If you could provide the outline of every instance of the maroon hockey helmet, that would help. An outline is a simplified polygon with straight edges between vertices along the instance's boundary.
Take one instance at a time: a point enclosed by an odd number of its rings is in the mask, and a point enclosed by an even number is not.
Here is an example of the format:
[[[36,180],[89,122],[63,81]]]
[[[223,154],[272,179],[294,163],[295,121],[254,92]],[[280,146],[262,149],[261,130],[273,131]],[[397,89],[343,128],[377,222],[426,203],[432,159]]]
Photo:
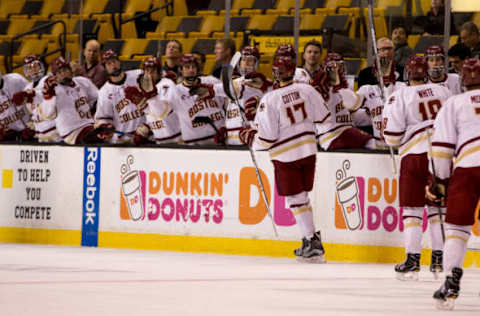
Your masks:
[[[334,64],[338,63],[342,63],[344,62],[343,58],[340,54],[336,53],[328,53],[323,62],[322,66],[325,71],[326,69],[331,67],[335,65]]]
[[[408,81],[409,80],[421,80],[426,81],[428,77],[428,67],[426,59],[423,57],[414,55],[409,58],[406,64],[405,69]]]
[[[186,64],[192,63],[196,65],[198,71],[200,69],[197,59],[196,60],[193,54],[183,54],[180,59],[179,64],[182,67]]]
[[[109,49],[107,50],[102,52],[101,60],[104,65],[108,60],[113,59],[117,59],[118,61],[118,54],[113,51],[114,50]]]
[[[433,46],[429,46],[425,52],[424,56],[428,59],[428,57],[434,57],[439,56],[445,59],[445,53],[443,47],[442,47],[438,45],[431,45]]]
[[[258,60],[256,61],[260,60],[260,53],[258,49],[256,47],[252,46],[245,46],[241,51],[241,55],[244,56],[253,56]]]
[[[283,81],[291,79],[294,76],[296,68],[296,64],[294,60],[291,56],[279,56],[274,60],[272,70],[273,75],[276,80]]]
[[[294,47],[290,44],[283,44],[279,46],[275,52],[274,57],[275,60],[278,57],[282,56],[286,56],[291,57],[295,62],[296,60],[296,53]]]
[[[469,86],[480,85],[480,60],[477,58],[471,58],[466,60],[465,60],[462,67],[461,72],[462,77],[464,86],[469,87]]]
[[[68,67],[70,70],[70,64],[66,61],[64,57],[60,56],[52,61],[50,65],[52,73],[54,74],[60,70],[61,68]]]
[[[23,62],[24,65],[30,64],[37,61],[40,62],[40,57],[38,55],[34,54],[30,54],[30,55],[25,56]]]

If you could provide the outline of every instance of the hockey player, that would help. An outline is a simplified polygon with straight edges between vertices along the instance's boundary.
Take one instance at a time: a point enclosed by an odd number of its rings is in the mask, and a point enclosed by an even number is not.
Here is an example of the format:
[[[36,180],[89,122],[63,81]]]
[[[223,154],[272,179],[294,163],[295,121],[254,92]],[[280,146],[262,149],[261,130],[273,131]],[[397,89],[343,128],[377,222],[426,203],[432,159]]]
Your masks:
[[[307,84],[294,82],[296,63],[290,56],[282,56],[275,59],[273,66],[274,77],[278,82],[279,88],[265,94],[261,100],[255,120],[258,130],[248,126],[242,129],[239,134],[241,141],[256,150],[268,149],[274,168],[276,186],[280,195],[285,196],[288,204],[295,216],[303,237],[301,247],[294,252],[298,258],[320,263],[325,262],[324,255],[324,249],[321,242],[320,231],[316,232],[313,221],[312,207],[308,195],[313,187],[317,148],[315,136],[315,122],[327,121],[330,115],[322,97],[313,87]]]
[[[296,64],[297,58],[296,53],[294,47],[290,44],[285,44],[278,46],[278,47],[274,54],[274,62],[278,57],[283,56],[288,56],[292,58],[295,62]],[[294,81],[297,82],[305,83],[309,84],[311,80],[310,76],[304,68],[298,67],[295,68]]]
[[[69,64],[63,57],[58,57],[51,62],[51,70],[53,75],[45,79],[44,86],[42,91],[44,99],[40,106],[39,110],[45,120],[55,120],[56,126],[59,133],[65,143],[70,144],[97,143],[102,141],[97,137],[97,131],[94,131],[94,124],[92,108],[96,102],[98,94],[98,90],[89,78],[81,77],[74,77]]]
[[[95,115],[95,127],[101,127],[105,131],[98,136],[112,143],[128,143],[132,142],[136,129],[145,122],[145,117],[142,108],[139,108],[125,97],[124,90],[127,86],[135,86],[137,83],[137,79],[141,71],[139,70],[123,71],[117,54],[112,50],[107,50],[102,53],[102,62],[109,76],[108,80],[99,91],[98,96],[97,109]],[[148,58],[143,66],[148,65]]]
[[[245,46],[241,51],[242,56],[240,60],[239,69],[241,76],[233,81],[233,86],[236,92],[239,101],[240,109],[234,101],[228,100],[226,119],[227,145],[242,145],[238,135],[239,130],[244,126],[240,111],[244,113],[245,118],[249,124],[253,123],[258,105],[261,98],[266,92],[271,90],[273,83],[260,73],[256,72],[260,58],[260,53],[256,47],[249,46]],[[218,84],[214,86],[216,95],[227,97],[223,89],[223,84]]]
[[[438,211],[436,207],[432,207],[425,198],[424,189],[427,183],[428,173],[428,161],[427,157],[428,145],[428,134],[433,125],[433,121],[441,107],[451,95],[448,89],[440,85],[434,84],[426,84],[428,77],[428,66],[424,57],[413,56],[407,61],[406,70],[409,86],[393,93],[384,108],[384,137],[387,144],[391,146],[398,146],[401,159],[399,183],[399,206],[403,207],[404,235],[405,239],[406,261],[395,266],[398,278],[402,280],[418,278],[422,233],[422,223],[424,208],[426,204],[432,245],[432,259],[430,269],[435,274],[442,271],[442,254],[443,244]]]
[[[55,122],[54,120],[44,120],[39,110],[39,106],[43,100],[43,96],[42,92],[44,81],[47,77],[45,75],[45,68],[38,55],[32,54],[25,57],[23,70],[25,75],[31,82],[28,83],[24,90],[18,92],[13,95],[12,102],[18,107],[23,105],[27,109],[31,116],[31,120],[33,124],[33,128],[35,132],[35,136],[39,142],[53,142],[58,143],[62,140],[57,132]]]
[[[344,73],[344,65],[342,56],[336,53],[328,53],[322,65],[323,71],[318,73],[312,84],[324,97],[327,101],[327,106],[332,116],[331,120],[324,122],[316,122],[317,135],[320,146],[325,150],[344,148],[363,148],[376,149],[376,144],[375,139],[370,135],[353,126],[352,118],[348,109],[344,107],[341,93],[339,93],[340,89],[347,89],[348,85]]]
[[[225,117],[225,98],[215,95],[213,86],[201,83],[198,74],[199,67],[193,55],[189,54],[184,54],[180,60],[180,68],[183,80],[181,83],[176,85],[176,88],[169,98],[169,104],[172,105],[179,119],[182,136],[183,141],[187,144],[213,144],[224,143]]]
[[[371,123],[373,127],[373,133],[376,143],[376,149],[386,149],[386,145],[382,138],[383,118],[382,114],[384,106],[384,102],[381,95],[380,85],[371,85],[367,84],[362,86],[356,93],[350,89],[346,88],[341,88],[339,92],[343,101],[343,105],[354,115],[361,109],[366,109],[366,113],[371,117]],[[394,92],[406,86],[403,82],[399,82],[395,80],[394,70],[391,66],[387,69],[381,69],[380,71],[384,84],[384,90],[383,92],[385,99]],[[339,71],[337,75],[341,76],[340,81],[346,81],[343,71]],[[374,72],[378,74],[378,70],[374,63]]]
[[[135,132],[135,138],[134,143],[139,144],[147,143],[151,140],[158,144],[171,143],[178,143],[181,139],[181,135],[178,117],[172,106],[169,102],[172,99],[171,94],[175,93],[176,85],[171,79],[163,78],[154,86],[154,83],[158,81],[156,78],[160,78],[162,72],[160,60],[155,57],[148,57],[144,63],[144,73],[140,76],[136,87],[130,86],[125,89],[125,96],[144,111],[146,122],[140,125]]]
[[[23,91],[28,83],[28,81],[20,75],[14,73],[3,75],[0,72],[0,141],[10,141],[19,139],[22,140],[33,140],[34,133],[27,125],[30,119],[29,113],[28,112],[23,104],[17,105],[11,101],[16,92]]]
[[[447,209],[445,221],[445,229],[444,264],[446,279],[440,289],[435,292],[433,296],[437,301],[437,307],[444,309],[452,309],[454,305],[454,300],[458,297],[460,289],[460,282],[463,272],[462,268],[468,242],[475,219],[475,211],[480,195],[480,122],[480,61],[476,59],[467,59],[462,67],[462,76],[467,92],[450,98],[439,112],[434,125],[435,129],[432,141],[433,162],[434,169],[431,178],[436,180],[429,182],[426,192],[429,200],[441,205],[446,201]],[[448,190],[448,200],[446,196]]]
[[[456,74],[447,74],[445,68],[445,60],[446,56],[442,47],[437,45],[433,45],[428,47],[425,53],[425,57],[428,63],[428,67],[429,83],[434,83],[442,85],[450,90],[453,96],[462,93],[462,90],[459,76]]]

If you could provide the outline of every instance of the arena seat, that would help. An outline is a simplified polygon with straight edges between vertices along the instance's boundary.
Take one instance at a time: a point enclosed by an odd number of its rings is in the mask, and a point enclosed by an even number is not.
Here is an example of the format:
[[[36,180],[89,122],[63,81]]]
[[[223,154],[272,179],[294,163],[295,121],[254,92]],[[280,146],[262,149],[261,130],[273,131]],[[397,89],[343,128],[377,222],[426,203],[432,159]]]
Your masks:
[[[318,8],[314,10],[314,14],[319,15],[326,15],[335,14],[335,9],[327,8]]]
[[[251,17],[249,22],[247,26],[247,29],[268,30],[270,30],[275,22],[278,16],[274,15],[256,15],[252,17]]]
[[[40,12],[39,15],[43,17],[51,17],[53,14],[60,13],[63,6],[65,2],[64,0],[43,0],[44,3]]]
[[[60,13],[69,14],[73,14],[77,15],[80,14],[80,9],[81,3],[80,1],[72,0],[65,0],[65,1],[60,11]]]
[[[0,55],[4,56],[9,55],[18,55],[18,52],[21,45],[22,44],[21,41],[17,41],[13,42],[13,47],[12,52],[10,46],[10,41],[3,41],[1,42],[0,43]]]
[[[107,40],[103,45],[103,50],[106,50],[110,49],[117,53],[119,55],[121,54],[123,47],[125,43],[125,40],[121,39],[110,39],[112,40]]]
[[[242,10],[247,9],[251,9],[253,5],[255,0],[234,0],[232,4],[231,10],[231,14],[232,16],[234,15],[238,16]],[[223,9],[218,13],[221,15],[225,15],[225,10]]]
[[[18,14],[31,16],[34,15],[40,15],[44,3],[45,2],[36,0],[37,1],[25,1],[21,10]]]
[[[25,2],[25,0],[19,0],[15,1],[0,1],[0,18],[4,18],[8,17],[12,14],[16,14],[20,13],[21,9],[22,9]]]
[[[37,38],[25,38],[22,42],[17,53],[22,58],[27,55],[32,54],[36,54],[40,55],[44,53],[44,52],[47,47],[47,43],[45,40]]]
[[[85,0],[82,10],[81,14],[86,15],[90,15],[96,13],[102,13],[106,12],[107,8],[106,7],[109,0]]]
[[[311,13],[315,13],[315,10],[318,8],[324,8],[326,0],[305,0],[305,1],[302,7],[304,12],[306,12],[306,14]],[[310,10],[310,12],[307,11]]]
[[[134,55],[145,55],[145,50],[147,46],[150,41],[149,39],[145,39],[129,38],[130,39],[126,39],[121,51],[120,54],[122,56],[130,59],[134,57]]]
[[[149,9],[152,5],[152,0],[127,0],[126,4],[124,8],[124,13],[136,14],[135,13],[137,12],[146,11],[150,10]]]
[[[325,18],[325,15],[321,15],[307,14],[308,15],[303,15],[300,21],[300,30],[320,30],[322,25]]]
[[[28,16],[22,15],[18,15],[20,16],[14,16],[10,17],[10,23],[9,28],[7,32],[7,34],[14,35],[16,35],[27,31],[31,29],[34,23],[34,19],[29,19]]]
[[[204,74],[211,74],[216,63],[216,56],[212,54],[205,55],[206,59],[203,71]]]
[[[418,54],[424,54],[424,53],[429,46],[434,45],[438,45],[442,46],[443,44],[443,36],[421,36],[414,49],[415,53]]]
[[[216,42],[216,39],[198,39],[195,43],[192,48],[192,51],[197,51],[202,53],[206,55],[209,54],[213,54]]]
[[[344,61],[346,67],[347,73],[348,74],[357,76],[362,68],[362,59],[358,58],[345,58]]]
[[[178,16],[164,16],[166,17],[162,17],[155,31],[155,33],[159,33],[163,35],[161,36],[164,37],[167,32],[175,32],[179,25],[181,20],[182,20],[182,17]]]
[[[141,67],[142,61],[140,60],[133,60],[129,59],[131,60],[121,60],[122,69],[125,71],[138,69]]]
[[[275,32],[281,33],[292,34],[294,29],[294,17],[292,16],[279,16],[275,22],[272,27],[272,31]]]
[[[198,37],[196,38],[206,37],[210,36],[213,32],[218,32],[223,30],[224,28],[224,24],[225,18],[222,16],[205,16],[201,25],[199,32],[191,32],[189,33],[189,37]]]
[[[324,20],[321,27],[323,29],[330,29],[334,31],[335,32],[346,33],[348,30],[348,24],[350,21],[350,17],[347,15],[327,15]]]
[[[329,9],[333,9],[335,10],[340,7],[344,7],[348,8],[351,6],[352,2],[352,0],[326,0],[324,7]]]
[[[148,41],[143,53],[147,55],[157,56],[158,54],[159,48],[160,50],[160,55],[164,53],[168,40],[160,39],[147,39]]]
[[[284,15],[292,15],[294,14],[295,4],[296,0],[278,0],[274,9],[267,9],[265,14]],[[301,0],[300,3],[300,8],[302,8],[305,1],[306,0]]]
[[[417,44],[421,36],[422,35],[416,34],[410,34],[409,36],[408,34],[407,40],[408,46],[412,48],[416,47]]]
[[[201,24],[203,20],[203,17],[195,17],[187,16],[182,18],[175,32],[175,33],[179,36],[182,32],[185,37],[191,32],[198,32],[200,29]],[[167,36],[168,38],[168,33]]]
[[[6,19],[1,19],[0,22],[0,35],[6,35],[10,24],[10,20]]]

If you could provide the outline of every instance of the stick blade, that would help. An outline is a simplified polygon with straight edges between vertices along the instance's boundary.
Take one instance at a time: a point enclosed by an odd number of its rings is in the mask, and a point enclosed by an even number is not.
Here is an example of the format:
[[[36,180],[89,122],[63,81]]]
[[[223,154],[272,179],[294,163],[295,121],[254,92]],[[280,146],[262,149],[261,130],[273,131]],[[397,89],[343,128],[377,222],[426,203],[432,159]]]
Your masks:
[[[232,58],[230,62],[230,64],[223,66],[221,75],[223,86],[225,93],[229,98],[230,100],[235,101],[236,97],[236,92],[234,88],[233,83],[232,76],[233,78],[233,72],[235,68],[238,64],[241,58],[241,54],[240,52],[236,52]]]

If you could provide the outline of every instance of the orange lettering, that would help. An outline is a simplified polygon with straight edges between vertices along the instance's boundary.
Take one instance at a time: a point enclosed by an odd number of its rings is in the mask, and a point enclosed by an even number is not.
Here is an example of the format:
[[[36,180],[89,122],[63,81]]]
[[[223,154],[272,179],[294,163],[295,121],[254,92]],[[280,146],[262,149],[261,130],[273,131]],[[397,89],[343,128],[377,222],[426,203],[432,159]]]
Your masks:
[[[210,195],[213,196],[223,196],[223,174],[219,173],[218,178],[217,177],[213,172],[211,175],[210,191]],[[217,191],[217,194],[215,194],[215,191]]]
[[[202,192],[200,184],[202,174],[200,173],[196,174],[192,172],[190,176],[190,194],[193,196],[197,195],[200,196],[202,195]]]
[[[396,179],[392,179],[392,183],[391,188],[392,191],[390,195],[389,192],[389,179],[386,178],[384,181],[384,196],[387,203],[392,204],[395,200],[397,196],[397,181]]]
[[[176,195],[178,195],[180,194],[180,190],[182,190],[184,195],[187,195],[188,193],[188,174],[186,171],[183,175],[179,172],[177,172],[176,177]]]
[[[239,219],[242,224],[249,225],[254,225],[260,223],[265,217],[267,213],[260,187],[256,175],[255,169],[252,167],[245,167],[241,169],[239,183],[240,183],[239,198]],[[268,179],[263,171],[259,170],[265,189],[267,198],[270,202],[270,185]],[[250,206],[250,200],[252,187],[254,187],[257,192],[258,200],[255,206]]]
[[[381,182],[376,178],[369,178],[368,181],[368,201],[371,202],[376,202],[380,200],[381,196]]]
[[[159,192],[160,188],[160,177],[158,173],[158,172],[153,171],[149,173],[149,193],[151,194],[155,194]]]
[[[163,174],[163,190],[166,195],[170,195],[173,193],[174,185],[174,173],[172,172],[169,173],[170,177],[169,176],[170,183],[168,183],[167,174],[165,171]]]

